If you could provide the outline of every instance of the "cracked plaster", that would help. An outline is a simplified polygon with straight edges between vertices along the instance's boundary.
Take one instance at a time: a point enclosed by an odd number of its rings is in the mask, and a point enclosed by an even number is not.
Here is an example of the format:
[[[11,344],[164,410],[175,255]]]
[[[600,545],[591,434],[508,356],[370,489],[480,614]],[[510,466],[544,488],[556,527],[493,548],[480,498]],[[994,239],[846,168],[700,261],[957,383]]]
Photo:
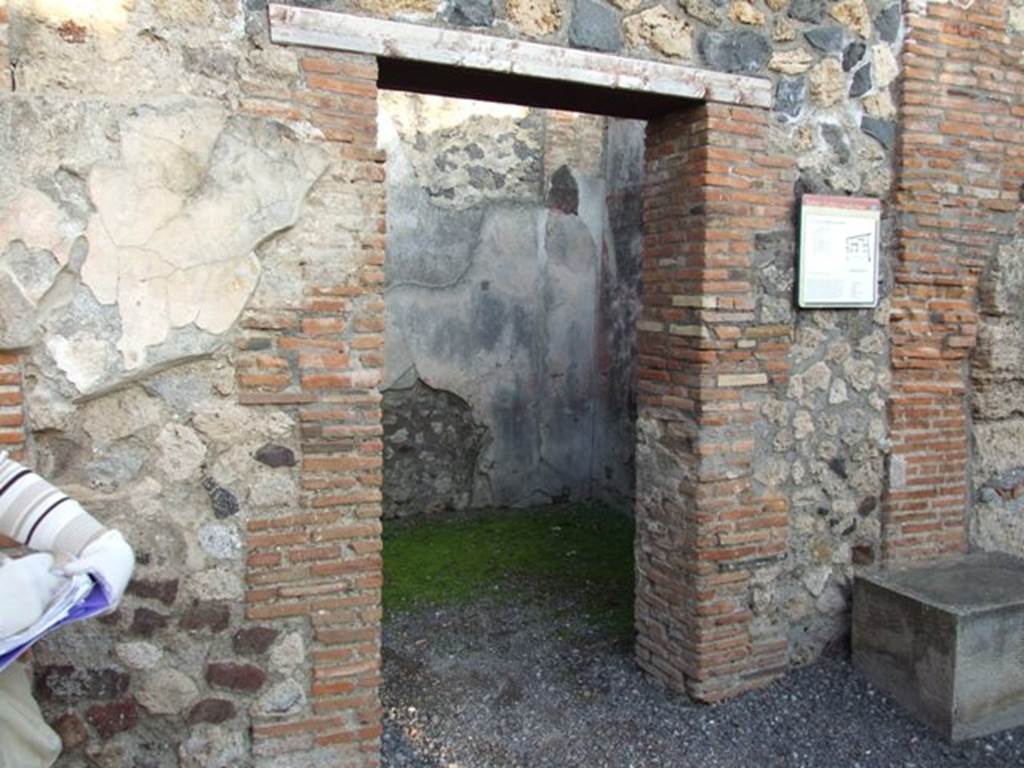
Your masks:
[[[120,163],[99,163],[89,173],[89,190],[96,209],[86,231],[92,248],[82,270],[83,281],[103,304],[117,304],[124,328],[117,344],[128,370],[139,368],[146,362],[146,348],[166,341],[172,330],[190,325],[212,334],[222,334],[233,325],[256,285],[262,269],[254,251],[260,242],[295,222],[301,201],[326,164],[322,156],[300,147],[281,132],[251,121],[227,118],[221,106],[212,105],[164,113],[142,111],[121,121],[122,154]]]
[[[78,394],[94,395],[166,367],[210,353],[232,327],[261,279],[262,267],[256,251],[263,242],[295,223],[306,195],[328,164],[324,150],[300,141],[280,124],[229,116],[219,103],[197,100],[174,99],[123,111],[111,106],[97,112],[91,123],[106,123],[105,138],[88,157],[59,124],[89,119],[81,115],[60,118],[31,103],[21,107],[20,120],[36,121],[39,131],[59,131],[62,147],[47,160],[74,164],[51,167],[10,158],[13,174],[0,188],[0,288],[8,298],[0,308],[0,341],[7,348],[26,347],[46,338],[34,357],[47,377],[62,375]]]

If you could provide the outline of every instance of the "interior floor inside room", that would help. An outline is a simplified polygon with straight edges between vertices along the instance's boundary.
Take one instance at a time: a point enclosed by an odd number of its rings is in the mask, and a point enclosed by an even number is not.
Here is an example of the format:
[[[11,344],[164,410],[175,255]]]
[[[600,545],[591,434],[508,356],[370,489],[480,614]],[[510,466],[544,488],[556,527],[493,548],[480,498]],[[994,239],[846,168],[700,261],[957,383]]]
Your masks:
[[[588,502],[509,510],[497,509],[386,521],[384,536],[383,702],[385,707],[383,766],[397,768],[596,768],[740,768],[745,766],[899,768],[912,766],[1000,768],[1024,764],[1024,728],[952,746],[904,713],[887,697],[858,677],[843,654],[800,668],[768,688],[710,708],[664,689],[637,669],[632,653],[633,519],[621,510]]]

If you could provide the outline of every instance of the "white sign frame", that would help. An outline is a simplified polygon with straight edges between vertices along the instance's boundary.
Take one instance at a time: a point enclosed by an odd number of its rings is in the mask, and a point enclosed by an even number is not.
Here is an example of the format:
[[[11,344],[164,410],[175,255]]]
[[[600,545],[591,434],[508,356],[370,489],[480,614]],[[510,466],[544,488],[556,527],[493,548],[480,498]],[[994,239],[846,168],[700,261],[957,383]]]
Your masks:
[[[802,308],[872,308],[878,305],[878,287],[881,217],[881,203],[878,199],[813,195],[804,195],[801,200],[798,270],[798,305]]]

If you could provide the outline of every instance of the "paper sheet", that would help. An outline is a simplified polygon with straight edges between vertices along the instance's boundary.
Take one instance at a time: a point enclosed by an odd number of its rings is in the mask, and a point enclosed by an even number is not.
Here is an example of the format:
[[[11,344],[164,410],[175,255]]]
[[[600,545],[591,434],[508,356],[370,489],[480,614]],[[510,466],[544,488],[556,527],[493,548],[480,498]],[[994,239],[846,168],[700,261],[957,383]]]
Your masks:
[[[99,585],[88,574],[78,574],[68,579],[62,587],[55,593],[43,615],[30,627],[14,635],[0,639],[0,672],[42,637],[67,624],[95,616],[107,610],[110,604],[107,597]]]

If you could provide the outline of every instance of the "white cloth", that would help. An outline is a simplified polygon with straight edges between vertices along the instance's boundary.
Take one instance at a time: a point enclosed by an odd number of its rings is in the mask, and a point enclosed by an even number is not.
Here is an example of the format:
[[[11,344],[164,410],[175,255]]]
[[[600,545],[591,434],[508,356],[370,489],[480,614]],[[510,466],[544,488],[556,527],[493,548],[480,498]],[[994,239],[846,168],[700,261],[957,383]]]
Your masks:
[[[63,570],[66,574],[87,573],[95,578],[107,596],[112,608],[119,603],[133,572],[134,564],[134,552],[118,530],[109,530],[84,549],[81,556],[67,564]]]
[[[8,637],[30,626],[40,617],[63,580],[53,569],[53,556],[47,553],[38,553],[14,559],[7,559],[0,563],[0,637]]]
[[[26,664],[15,662],[0,673],[0,768],[51,768],[62,750],[61,738],[48,726],[32,696],[29,670]]]

